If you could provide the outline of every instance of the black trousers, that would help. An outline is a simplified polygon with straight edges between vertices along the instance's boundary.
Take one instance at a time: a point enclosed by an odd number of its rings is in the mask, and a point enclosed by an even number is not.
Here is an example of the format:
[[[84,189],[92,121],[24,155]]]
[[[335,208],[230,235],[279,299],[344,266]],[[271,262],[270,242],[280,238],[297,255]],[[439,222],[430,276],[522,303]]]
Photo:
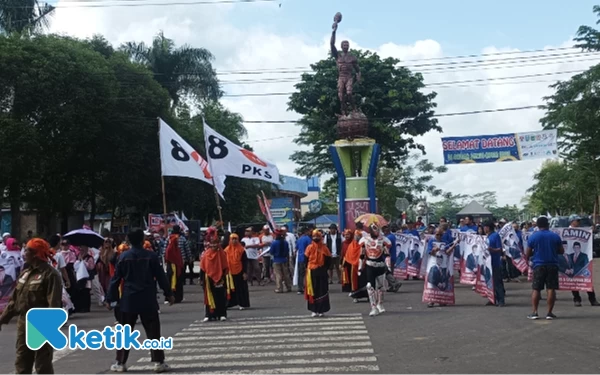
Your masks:
[[[186,277],[184,278],[189,278],[191,284],[191,281],[192,283],[195,276],[193,268],[194,268],[194,260],[187,262],[184,265],[184,273],[186,273]],[[189,273],[187,273],[188,271],[189,268]]]
[[[303,293],[304,292],[305,282],[305,277],[306,273],[305,264],[306,263],[302,262],[298,264],[298,291],[299,292]]]
[[[122,312],[120,313],[121,317],[120,323],[124,325],[126,324],[130,325],[132,330],[133,330],[139,315],[140,319],[148,340],[149,339],[154,339],[159,340],[161,336],[161,329],[158,311],[142,313],[134,313]],[[116,356],[117,363],[124,364],[127,362],[129,355],[129,350],[122,349],[117,351]],[[151,350],[151,361],[162,363],[165,358],[163,350]]]
[[[175,303],[180,303],[183,299],[183,286],[185,279],[185,274],[183,271],[179,277],[175,276],[175,286],[173,286],[173,277],[174,273],[173,270],[174,266],[171,262],[167,262],[167,278],[171,287],[171,289],[174,293]]]
[[[573,297],[573,301],[581,303],[582,301],[582,299],[579,291],[573,291],[572,293]],[[587,292],[590,303],[592,303],[597,300],[596,299],[595,291],[591,291],[593,292]]]

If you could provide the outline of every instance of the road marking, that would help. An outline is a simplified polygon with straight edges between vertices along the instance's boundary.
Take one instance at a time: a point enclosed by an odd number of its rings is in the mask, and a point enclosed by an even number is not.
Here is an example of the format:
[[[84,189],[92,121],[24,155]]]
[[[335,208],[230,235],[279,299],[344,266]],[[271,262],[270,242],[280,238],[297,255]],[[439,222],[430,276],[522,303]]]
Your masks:
[[[353,366],[307,367],[272,368],[271,369],[241,370],[222,371],[198,372],[189,373],[183,372],[177,372],[181,374],[301,374],[312,373],[316,374],[335,373],[359,373],[378,372],[380,368],[376,365],[351,365]]]
[[[323,319],[310,318],[305,315],[296,317],[271,317],[247,318],[240,321],[235,319],[222,323],[193,323],[175,334],[173,349],[165,352],[167,361],[174,370],[197,373],[246,374],[333,373],[371,373],[380,371],[368,331],[362,316],[357,314],[336,315]],[[128,369],[146,372],[154,370],[147,353]]]
[[[232,361],[203,363],[180,363],[170,364],[170,367],[175,369],[194,368],[205,368],[228,367],[243,367],[266,366],[289,365],[325,364],[330,363],[345,363],[368,362],[376,362],[377,358],[373,356],[369,356],[367,357],[352,357],[330,358],[301,359],[281,360],[249,361]],[[129,367],[130,370],[153,370],[155,365],[134,365]]]
[[[369,334],[365,327],[365,330],[344,331],[336,330],[309,332],[295,332],[277,333],[255,334],[238,334],[234,337],[227,337],[230,339],[257,338],[280,337],[286,337],[290,336],[294,337],[303,336],[326,336],[330,335],[345,336],[350,336],[362,334]],[[226,338],[219,335],[199,335],[198,332],[179,332],[175,335],[178,340],[220,340]]]
[[[374,354],[373,348],[354,348],[356,349],[338,350],[303,351],[273,352],[239,353],[210,354],[200,355],[178,356],[172,356],[170,359],[171,362],[176,361],[197,361],[204,360],[227,359],[257,358],[284,357],[302,357],[315,356],[338,355],[370,354]],[[151,358],[142,358],[137,362],[150,362]]]
[[[291,323],[285,323],[269,324],[268,327],[275,328],[282,328],[310,326],[334,326],[351,324],[355,324],[357,323],[362,324],[363,320],[361,319],[350,318],[350,319],[337,320],[317,321],[309,321],[298,323],[297,322]],[[220,331],[224,329],[249,329],[261,327],[265,327],[265,324],[239,325],[232,325],[217,323],[214,324],[210,323],[190,324],[190,327],[202,327],[202,331]]]
[[[225,351],[229,352],[244,351],[252,351],[256,350],[256,345],[248,346],[216,346],[210,345],[210,347],[202,348],[198,348],[196,343],[178,343],[175,345],[177,349],[173,349],[169,351],[170,354],[175,353],[189,354],[190,353],[204,353],[221,352]],[[303,339],[300,343],[271,345],[263,345],[261,341],[260,350],[275,350],[296,349],[329,348],[332,346],[331,339],[326,342],[317,342],[305,343]],[[370,341],[348,341],[344,343],[344,347],[371,347],[372,345]],[[256,343],[252,341],[248,343]]]
[[[261,329],[233,330],[224,327],[219,331],[204,331],[202,327],[198,327],[184,328],[182,332],[190,332],[207,333],[207,335],[213,335],[216,333],[219,335],[244,333],[248,334],[259,333],[269,333],[286,332],[290,332],[291,328],[272,328],[269,326],[265,326]],[[347,324],[339,327],[335,327],[336,329],[357,330],[364,329],[364,325],[356,325],[359,323],[355,323],[354,325]],[[294,332],[314,332],[315,328],[314,326],[305,326],[303,327],[298,327],[294,328]],[[329,330],[334,329],[333,327],[327,326]]]
[[[237,347],[237,345],[253,345],[253,348],[256,349],[257,340],[239,340],[235,337],[222,338],[216,341],[198,342],[195,337],[176,337],[174,346],[178,348],[191,346],[194,347],[219,347],[223,350],[228,350],[233,347]],[[259,340],[261,344],[273,344],[296,343],[302,343],[306,342],[306,338],[302,337],[294,337],[290,338],[264,339]],[[340,338],[336,336],[331,336],[329,337],[323,336],[321,337],[312,337],[309,342],[333,342],[328,345],[334,345],[340,342]],[[359,341],[362,340],[370,340],[369,335],[357,335],[351,339]],[[220,346],[223,344],[227,344],[230,343],[236,346]],[[227,340],[229,340],[236,340],[233,342]]]
[[[291,319],[295,320],[300,319],[311,319],[310,314],[301,315],[289,316],[284,315],[272,317],[252,317],[235,319],[235,322],[253,321],[276,320],[284,320],[288,321]],[[319,319],[328,319],[334,317],[362,317],[362,314],[358,313],[350,313],[346,314],[326,314],[325,317]],[[196,323],[201,322],[201,320],[197,320]],[[316,320],[313,317],[312,320]]]

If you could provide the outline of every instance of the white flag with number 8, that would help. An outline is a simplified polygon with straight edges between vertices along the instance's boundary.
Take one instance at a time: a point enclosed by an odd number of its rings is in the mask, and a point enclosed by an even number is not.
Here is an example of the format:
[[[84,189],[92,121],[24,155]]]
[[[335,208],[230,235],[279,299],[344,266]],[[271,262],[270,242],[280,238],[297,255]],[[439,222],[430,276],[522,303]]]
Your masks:
[[[161,118],[160,123],[160,132],[159,137],[160,141],[161,167],[163,176],[171,176],[186,177],[203,181],[213,186],[213,177],[211,173],[209,165],[206,160],[167,124]],[[222,198],[225,187],[225,182],[226,176],[214,176],[214,179],[217,191]]]
[[[237,145],[215,131],[204,122],[204,129],[207,154],[213,173],[217,176],[231,176],[249,179],[256,179],[279,184],[279,172],[276,165],[259,157],[251,151]]]

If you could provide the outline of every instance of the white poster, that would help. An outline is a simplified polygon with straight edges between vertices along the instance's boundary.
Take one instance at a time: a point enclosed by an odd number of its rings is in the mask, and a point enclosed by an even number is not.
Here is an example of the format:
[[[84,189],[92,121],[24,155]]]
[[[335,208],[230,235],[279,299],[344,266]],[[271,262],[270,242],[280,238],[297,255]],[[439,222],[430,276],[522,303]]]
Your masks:
[[[395,233],[396,241],[396,249],[390,249],[396,252],[396,261],[394,267],[394,277],[399,279],[403,279],[407,277],[408,265],[409,253],[412,246],[412,242],[413,236],[409,236],[399,233]],[[416,250],[418,253],[418,244]]]
[[[182,138],[167,124],[160,118],[160,129],[159,136],[162,176],[170,176],[185,177],[200,180],[211,185],[213,185],[211,172],[207,161],[192,147]],[[215,182],[218,193],[223,197],[223,192],[225,188],[225,182],[226,176],[215,176]]]
[[[520,160],[526,160],[544,158],[553,158],[558,157],[557,146],[557,129],[548,130],[532,132],[517,133],[518,145],[519,146]]]
[[[473,285],[476,284],[480,261],[480,257],[485,246],[485,242],[484,237],[476,234],[465,233],[461,241],[461,247],[463,250],[463,259],[460,277],[460,284]]]
[[[506,223],[504,227],[499,230],[499,234],[502,240],[503,246],[503,253],[507,256],[507,260],[511,259],[510,260],[519,271],[522,272],[526,271],[529,267],[527,262],[525,259],[525,255],[519,239],[511,223]]]
[[[235,144],[212,129],[204,122],[205,141],[208,159],[215,175],[230,176],[249,179],[256,179],[279,184],[279,172],[277,166],[259,157],[251,151],[243,148]]]

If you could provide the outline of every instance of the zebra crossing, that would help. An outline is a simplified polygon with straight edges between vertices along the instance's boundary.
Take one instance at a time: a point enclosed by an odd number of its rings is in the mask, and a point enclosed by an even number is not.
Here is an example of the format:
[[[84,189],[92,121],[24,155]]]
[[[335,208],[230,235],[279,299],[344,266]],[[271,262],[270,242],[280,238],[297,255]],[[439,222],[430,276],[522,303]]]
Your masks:
[[[165,352],[167,363],[177,372],[224,374],[277,374],[300,373],[371,373],[380,371],[363,317],[359,314],[340,314],[328,315],[324,318],[312,318],[308,316],[288,316],[232,319],[226,322],[202,323],[199,319],[174,335],[173,349]],[[144,356],[128,370],[150,371],[154,368],[149,356]]]

